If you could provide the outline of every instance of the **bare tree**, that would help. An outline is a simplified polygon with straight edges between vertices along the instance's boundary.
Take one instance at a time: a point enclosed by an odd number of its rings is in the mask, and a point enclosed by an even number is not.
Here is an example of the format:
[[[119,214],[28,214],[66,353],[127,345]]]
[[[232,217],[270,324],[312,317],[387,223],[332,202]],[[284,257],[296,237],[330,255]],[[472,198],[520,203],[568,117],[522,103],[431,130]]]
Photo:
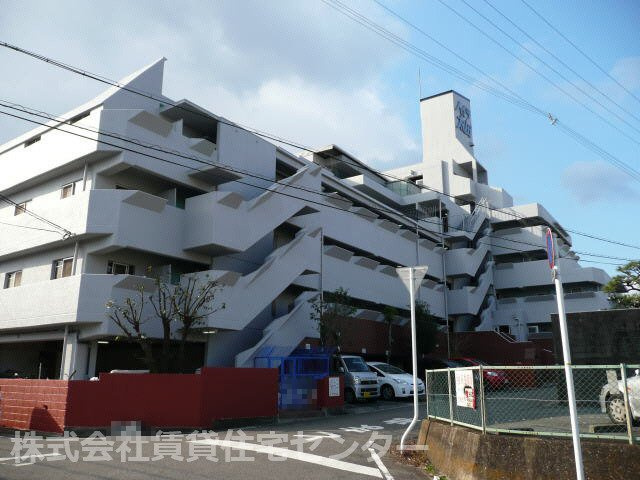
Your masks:
[[[178,364],[181,370],[184,368],[185,360],[185,348],[187,340],[192,331],[197,328],[202,327],[205,318],[210,315],[225,308],[224,303],[217,307],[213,306],[215,296],[221,287],[214,281],[208,279],[204,282],[199,282],[196,276],[186,276],[186,284],[179,284],[170,298],[173,304],[173,309],[180,326],[180,340],[178,356]]]
[[[152,307],[156,317],[161,321],[163,333],[162,342],[161,355],[158,361],[159,368],[163,372],[168,372],[176,369],[173,365],[172,332],[172,327],[177,318],[174,299],[174,289],[158,277],[156,279],[156,292],[148,297],[149,302]]]
[[[153,352],[151,340],[143,333],[143,326],[148,319],[144,318],[144,307],[146,302],[145,295],[145,290],[143,285],[136,285],[136,294],[133,298],[127,297],[122,305],[117,304],[111,300],[107,302],[108,316],[122,331],[130,340],[136,342],[140,347],[143,353],[145,363],[151,372],[158,372],[158,367]]]
[[[213,306],[215,296],[220,288],[216,282],[207,279],[201,283],[196,276],[188,276],[183,283],[175,286],[162,281],[159,277],[155,277],[155,291],[148,295],[143,285],[136,285],[136,296],[125,298],[121,305],[111,300],[106,304],[109,316],[129,340],[138,343],[143,351],[145,363],[151,372],[185,371],[186,343],[195,330],[202,326],[206,317],[224,308],[224,304],[217,307]],[[144,332],[144,325],[151,319],[159,320],[162,327],[161,353],[159,358],[154,354],[152,341]],[[144,309],[147,304],[151,306],[153,313],[150,317],[144,317]],[[179,341],[177,355],[174,348],[174,334],[179,331]]]

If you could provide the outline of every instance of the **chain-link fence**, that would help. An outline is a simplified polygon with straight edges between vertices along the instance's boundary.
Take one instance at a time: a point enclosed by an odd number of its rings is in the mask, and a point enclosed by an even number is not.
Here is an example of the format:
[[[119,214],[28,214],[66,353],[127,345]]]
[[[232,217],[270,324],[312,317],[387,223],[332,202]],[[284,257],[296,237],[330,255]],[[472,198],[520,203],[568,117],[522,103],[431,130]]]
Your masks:
[[[426,406],[429,417],[489,432],[555,436],[572,436],[564,366],[475,366],[426,371]],[[581,437],[624,440],[631,443],[640,442],[640,365],[628,365],[571,366],[574,380],[579,430]]]

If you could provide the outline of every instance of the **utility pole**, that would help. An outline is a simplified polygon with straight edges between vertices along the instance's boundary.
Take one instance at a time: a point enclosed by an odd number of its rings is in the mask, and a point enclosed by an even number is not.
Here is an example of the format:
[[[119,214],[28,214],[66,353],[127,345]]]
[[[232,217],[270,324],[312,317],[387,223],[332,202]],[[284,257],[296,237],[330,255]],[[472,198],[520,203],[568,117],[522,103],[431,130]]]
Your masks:
[[[409,292],[410,300],[411,319],[412,351],[413,389],[413,394],[414,412],[413,419],[401,438],[400,450],[404,452],[406,438],[418,420],[419,407],[417,381],[417,349],[416,328],[415,305],[415,295],[428,269],[428,266],[417,266],[415,267],[400,267],[396,269],[399,277]]]

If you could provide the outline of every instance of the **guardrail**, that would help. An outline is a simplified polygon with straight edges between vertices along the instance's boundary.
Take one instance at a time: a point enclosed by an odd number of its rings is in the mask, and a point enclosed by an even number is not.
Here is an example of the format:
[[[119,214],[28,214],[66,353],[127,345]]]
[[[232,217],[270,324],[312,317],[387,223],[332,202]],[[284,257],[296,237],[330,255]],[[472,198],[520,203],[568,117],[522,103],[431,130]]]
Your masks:
[[[487,432],[562,437],[571,437],[571,430],[564,366],[479,366],[431,370],[426,370],[426,404],[428,418],[435,419]],[[640,372],[640,365],[620,365],[572,366],[575,386],[580,437],[627,441],[631,444],[640,442]]]

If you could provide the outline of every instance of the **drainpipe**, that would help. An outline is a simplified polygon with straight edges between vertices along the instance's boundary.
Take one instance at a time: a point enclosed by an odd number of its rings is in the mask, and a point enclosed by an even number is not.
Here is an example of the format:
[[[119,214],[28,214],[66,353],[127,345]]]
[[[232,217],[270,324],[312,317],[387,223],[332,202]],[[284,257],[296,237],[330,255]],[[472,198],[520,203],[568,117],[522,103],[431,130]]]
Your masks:
[[[76,241],[75,240],[73,257],[72,264],[72,270],[71,274],[76,276],[76,271],[78,255],[79,243],[80,242]]]
[[[323,229],[321,226],[320,235],[320,282],[319,280],[320,286],[320,315],[322,315],[324,303],[323,300],[324,300],[323,273],[323,258],[324,240],[324,236]]]
[[[448,310],[448,301],[446,275],[445,249],[444,236],[443,222],[442,211],[442,201],[440,195],[438,196],[439,204],[439,209],[440,231],[442,251],[442,267],[443,283],[444,305],[444,311],[446,323],[447,358],[451,358],[450,343],[450,330]]]
[[[82,190],[85,191],[86,189],[87,180],[88,172],[88,164],[89,163],[85,162],[84,166],[82,182]]]

